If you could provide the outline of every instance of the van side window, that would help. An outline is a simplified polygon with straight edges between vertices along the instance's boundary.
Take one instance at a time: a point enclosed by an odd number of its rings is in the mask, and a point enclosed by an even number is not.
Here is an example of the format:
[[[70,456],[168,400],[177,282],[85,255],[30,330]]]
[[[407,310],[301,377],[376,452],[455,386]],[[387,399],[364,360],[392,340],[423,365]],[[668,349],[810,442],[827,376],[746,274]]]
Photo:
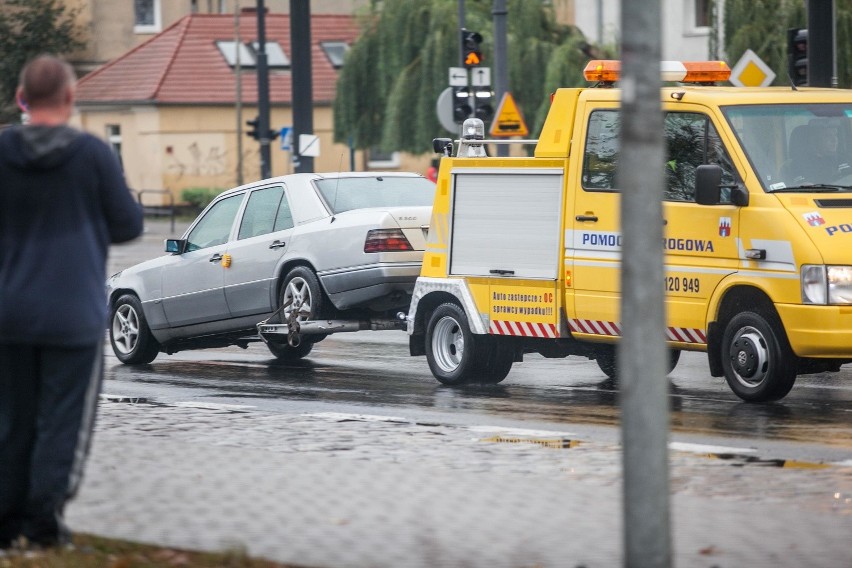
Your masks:
[[[664,115],[664,132],[666,148],[665,176],[666,184],[663,199],[673,201],[694,201],[695,173],[698,166],[704,164],[718,164],[723,170],[722,185],[732,185],[737,183],[733,165],[715,127],[706,115],[698,113],[687,113],[671,112]],[[617,168],[619,136],[619,113],[615,110],[592,111],[589,119],[582,171],[582,186],[588,190],[615,190],[615,173]],[[723,202],[728,200],[729,190],[723,190]]]
[[[665,167],[666,179],[665,200],[691,202],[695,200],[695,173],[698,166],[704,164],[717,164],[723,169],[722,185],[732,185],[736,183],[733,165],[724,147],[717,131],[707,116],[699,113],[680,113],[672,112],[665,115],[664,124],[664,133],[666,144],[666,162]],[[724,190],[723,202],[729,200],[729,190]]]
[[[615,190],[615,174],[618,155],[619,133],[619,112],[614,110],[593,111],[589,119],[583,164],[582,177],[583,188],[595,190]]]

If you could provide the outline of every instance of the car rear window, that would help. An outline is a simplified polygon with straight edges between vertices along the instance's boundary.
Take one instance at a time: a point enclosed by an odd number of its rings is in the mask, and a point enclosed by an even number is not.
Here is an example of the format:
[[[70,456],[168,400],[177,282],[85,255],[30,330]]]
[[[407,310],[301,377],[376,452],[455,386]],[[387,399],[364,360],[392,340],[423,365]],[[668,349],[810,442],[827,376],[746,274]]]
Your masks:
[[[324,179],[315,182],[322,195],[334,213],[340,213],[354,209],[403,206],[432,206],[436,185],[427,179],[418,177],[377,176],[375,177],[363,177]]]

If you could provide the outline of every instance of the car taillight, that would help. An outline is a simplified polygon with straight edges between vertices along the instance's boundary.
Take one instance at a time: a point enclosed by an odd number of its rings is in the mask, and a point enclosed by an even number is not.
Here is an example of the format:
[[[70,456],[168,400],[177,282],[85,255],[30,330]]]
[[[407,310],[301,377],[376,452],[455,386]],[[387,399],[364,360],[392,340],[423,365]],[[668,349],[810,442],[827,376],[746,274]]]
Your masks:
[[[412,251],[413,247],[400,229],[375,229],[368,231],[364,247],[364,252],[368,253],[398,251]]]

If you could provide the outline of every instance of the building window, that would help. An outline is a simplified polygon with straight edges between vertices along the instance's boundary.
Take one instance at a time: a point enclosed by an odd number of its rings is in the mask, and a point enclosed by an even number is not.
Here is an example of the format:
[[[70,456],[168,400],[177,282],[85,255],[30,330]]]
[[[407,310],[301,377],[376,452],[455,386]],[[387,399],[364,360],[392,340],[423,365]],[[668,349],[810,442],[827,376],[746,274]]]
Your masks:
[[[267,55],[267,66],[272,69],[277,68],[290,68],[290,61],[280,44],[276,42],[266,42],[265,47],[265,51]],[[255,54],[259,51],[259,42],[253,42],[251,44]]]
[[[371,147],[368,152],[368,167],[382,169],[399,168],[400,164],[400,155],[398,151],[386,152],[377,147]]]
[[[123,170],[123,163],[121,150],[122,146],[121,128],[120,125],[114,124],[108,124],[106,127],[106,136],[108,144],[116,155]]]
[[[340,41],[334,41],[332,42],[321,42],[321,46],[327,57],[335,69],[343,66],[345,55],[349,48],[350,47],[348,43]]]
[[[134,0],[135,22],[134,29],[134,33],[156,33],[161,31],[161,23],[160,0]]]
[[[710,0],[694,0],[695,11],[694,26],[696,28],[710,27],[711,23],[710,18]]]
[[[270,69],[288,69],[290,66],[290,60],[279,43],[275,42],[267,42],[265,50],[267,55],[267,64]],[[256,41],[249,44],[239,43],[240,66],[245,67],[252,68],[256,67],[257,53],[259,45]],[[236,66],[237,43],[233,41],[217,41],[216,44],[229,66],[234,67]]]

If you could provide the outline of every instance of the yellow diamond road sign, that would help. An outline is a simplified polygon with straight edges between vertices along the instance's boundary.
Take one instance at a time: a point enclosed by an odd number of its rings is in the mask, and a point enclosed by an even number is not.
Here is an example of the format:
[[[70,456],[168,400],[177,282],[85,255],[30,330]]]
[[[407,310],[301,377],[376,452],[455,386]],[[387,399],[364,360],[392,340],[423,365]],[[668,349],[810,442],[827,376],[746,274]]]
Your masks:
[[[731,72],[730,81],[733,85],[744,87],[758,87],[769,86],[774,80],[776,75],[752,50],[748,49],[733,68]]]
[[[511,94],[507,91],[503,96],[500,102],[490,129],[489,134],[494,137],[528,136],[529,132],[527,126]]]

